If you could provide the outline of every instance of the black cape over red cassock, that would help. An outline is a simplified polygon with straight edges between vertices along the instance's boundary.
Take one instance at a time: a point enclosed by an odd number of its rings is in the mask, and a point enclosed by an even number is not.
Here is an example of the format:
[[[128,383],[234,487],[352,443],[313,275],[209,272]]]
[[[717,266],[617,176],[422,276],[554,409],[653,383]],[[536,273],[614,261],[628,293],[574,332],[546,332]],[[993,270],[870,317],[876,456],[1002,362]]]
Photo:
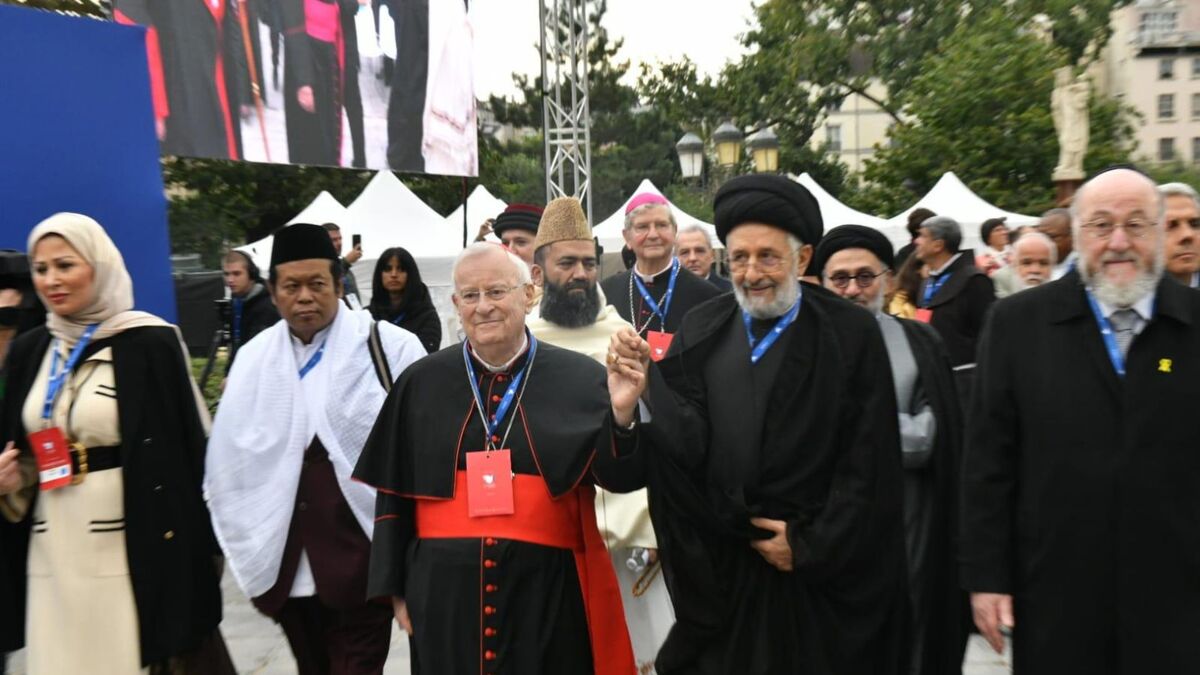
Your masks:
[[[161,143],[163,155],[237,159],[242,157],[239,109],[241,103],[252,102],[241,99],[242,89],[239,85],[246,78],[245,51],[234,2],[221,0],[214,7],[206,0],[113,0],[114,18],[121,23],[142,25],[148,29],[147,42],[155,115],[165,120],[165,135]]]
[[[629,436],[613,434],[605,368],[586,357],[539,342],[523,396],[507,417],[515,420],[506,447],[510,449],[514,482],[536,480],[537,496],[557,503],[575,502],[593,540],[611,583],[603,598],[616,612],[604,627],[589,622],[597,594],[584,598],[595,579],[604,575],[599,565],[582,570],[572,550],[495,535],[447,538],[424,537],[417,526],[422,508],[438,509],[465,498],[465,485],[458,484],[468,453],[484,449],[485,431],[473,400],[461,344],[441,350],[407,368],[386,401],[354,473],[354,478],[379,489],[368,595],[405,597],[416,634],[411,639],[414,672],[429,675],[481,672],[516,675],[593,673],[593,649],[607,672],[635,673],[612,563],[595,526],[593,484],[624,493],[645,485],[637,431]],[[488,414],[492,416],[511,379],[526,363],[528,351],[506,371],[492,374],[475,361],[474,367]],[[597,627],[623,635],[628,663],[612,663],[622,651],[612,646],[619,638],[595,647]],[[520,520],[528,504],[517,491],[514,516]]]
[[[343,62],[341,52],[345,38],[341,33],[340,7],[335,0],[279,0],[283,24],[284,46],[284,91],[289,163],[339,167],[341,146],[341,116],[343,89]],[[299,87],[313,87],[314,112],[305,111],[299,104],[297,94]],[[331,40],[320,39],[312,34],[318,23],[331,32]]]
[[[666,359],[652,369],[650,384],[652,421],[641,429],[647,458],[651,513],[677,620],[659,654],[656,669],[662,675],[681,673],[760,675],[791,673],[842,675],[884,675],[905,670],[905,560],[901,513],[901,467],[896,405],[886,348],[874,316],[822,289],[805,284],[799,316],[760,361],[752,366],[742,313],[733,295],[724,295],[694,308],[684,319]],[[770,535],[749,523],[756,516],[786,521],[795,570],[778,572],[750,544]],[[755,326],[763,332],[774,326],[774,320]]]

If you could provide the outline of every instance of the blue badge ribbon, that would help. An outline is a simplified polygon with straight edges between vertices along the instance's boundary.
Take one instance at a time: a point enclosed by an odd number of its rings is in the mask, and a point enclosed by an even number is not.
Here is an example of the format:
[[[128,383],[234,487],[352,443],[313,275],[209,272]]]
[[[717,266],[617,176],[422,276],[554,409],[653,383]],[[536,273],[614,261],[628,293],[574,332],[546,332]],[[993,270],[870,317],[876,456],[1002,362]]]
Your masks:
[[[52,348],[53,352],[46,392],[42,413],[42,419],[49,421],[52,416],[54,402],[68,376],[74,369],[97,329],[99,324],[92,324],[87,327],[60,370],[59,371],[60,357],[59,352],[60,340],[56,340]]]
[[[232,337],[234,344],[240,345],[241,341],[241,326],[244,304],[244,299],[235,297],[232,300]]]
[[[661,305],[653,299],[641,279],[637,274],[635,270],[631,270],[635,283],[642,297],[643,301],[659,319],[661,327],[666,331],[666,320],[678,276],[680,272],[681,266],[677,258],[672,262],[671,273],[666,293],[662,296]]]
[[[801,306],[802,296],[800,296],[786,314],[779,318],[774,327],[760,340],[756,343],[751,330],[752,316],[743,309],[743,316],[746,333],[751,350],[751,363],[756,364],[776,342],[784,330],[790,326],[796,319]]]
[[[401,312],[398,316],[394,317],[390,322],[398,326],[405,320],[406,316],[406,312]]]
[[[299,371],[299,378],[302,379],[321,361],[326,347],[327,339],[321,343],[321,344],[317,351],[312,355],[308,361]]]
[[[486,428],[489,441],[500,427],[515,399],[525,375],[533,361],[537,348],[537,339],[531,334],[527,333],[529,341],[528,357],[523,367],[512,379],[496,409],[493,419],[489,420],[485,415],[486,408],[479,386],[479,382],[470,357],[467,341],[463,341],[463,355],[470,382],[477,406]]]
[[[943,272],[936,280],[930,279],[926,281],[926,285],[924,291],[922,307],[927,307],[932,299],[951,276],[950,272]]]

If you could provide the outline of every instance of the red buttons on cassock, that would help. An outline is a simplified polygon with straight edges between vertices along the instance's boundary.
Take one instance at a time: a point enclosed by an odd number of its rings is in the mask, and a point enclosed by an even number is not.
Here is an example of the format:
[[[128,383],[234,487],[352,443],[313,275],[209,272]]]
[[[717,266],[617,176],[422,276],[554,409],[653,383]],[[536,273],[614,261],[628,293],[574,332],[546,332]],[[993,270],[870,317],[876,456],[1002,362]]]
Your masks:
[[[504,374],[500,374],[496,376],[496,380],[499,382],[503,382],[505,380],[505,376]]]
[[[493,403],[497,403],[501,401],[501,396],[497,395],[492,395],[491,400]]]
[[[490,661],[496,659],[496,653],[490,650],[486,650],[484,654],[484,659]]]
[[[498,588],[495,584],[487,584],[485,587],[485,591],[490,593],[495,591],[499,589]]]
[[[494,615],[496,611],[494,607],[489,605],[484,607],[484,613],[489,616]]]
[[[484,634],[487,637],[495,637],[497,634],[497,630],[489,627],[485,629]]]
[[[484,562],[484,567],[489,569],[493,568],[497,566],[496,562],[490,559],[486,559]]]
[[[496,539],[489,537],[485,539],[485,545],[489,546],[493,546],[496,545],[497,541]]]

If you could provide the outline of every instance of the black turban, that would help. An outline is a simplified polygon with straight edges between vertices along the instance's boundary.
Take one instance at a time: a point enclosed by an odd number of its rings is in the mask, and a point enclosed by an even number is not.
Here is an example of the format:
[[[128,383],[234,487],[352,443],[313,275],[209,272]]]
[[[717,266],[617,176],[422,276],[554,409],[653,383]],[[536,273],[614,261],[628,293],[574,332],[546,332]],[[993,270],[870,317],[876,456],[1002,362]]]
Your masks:
[[[824,227],[819,205],[810,192],[797,182],[783,176],[771,175],[746,175],[732,178],[721,186],[714,199],[714,219],[718,237],[723,244],[729,232],[738,225],[749,223],[760,223],[778,227],[794,235],[806,244],[816,245],[820,241]]]
[[[496,236],[500,237],[506,231],[510,229],[520,229],[528,231],[536,235],[543,212],[543,207],[529,204],[511,204],[495,219],[492,228]]]
[[[808,269],[816,276],[823,276],[825,266],[833,255],[845,249],[858,248],[867,250],[874,254],[886,268],[892,268],[894,264],[894,255],[891,243],[882,232],[865,226],[854,224],[837,226],[826,233],[817,247],[812,261]]]
[[[338,260],[339,256],[332,243],[329,233],[320,225],[299,223],[285,227],[276,233],[273,240],[270,264],[271,269],[280,264],[299,260],[318,259]]]

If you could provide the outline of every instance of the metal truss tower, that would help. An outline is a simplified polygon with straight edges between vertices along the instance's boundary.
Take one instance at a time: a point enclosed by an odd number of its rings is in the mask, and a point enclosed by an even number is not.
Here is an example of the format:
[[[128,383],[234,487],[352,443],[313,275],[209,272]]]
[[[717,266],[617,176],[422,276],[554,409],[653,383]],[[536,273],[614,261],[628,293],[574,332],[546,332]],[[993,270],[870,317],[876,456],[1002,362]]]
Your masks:
[[[592,225],[591,181],[590,114],[588,87],[588,0],[540,0],[543,110],[546,189],[547,200],[565,196],[577,197],[582,203],[588,222]]]

